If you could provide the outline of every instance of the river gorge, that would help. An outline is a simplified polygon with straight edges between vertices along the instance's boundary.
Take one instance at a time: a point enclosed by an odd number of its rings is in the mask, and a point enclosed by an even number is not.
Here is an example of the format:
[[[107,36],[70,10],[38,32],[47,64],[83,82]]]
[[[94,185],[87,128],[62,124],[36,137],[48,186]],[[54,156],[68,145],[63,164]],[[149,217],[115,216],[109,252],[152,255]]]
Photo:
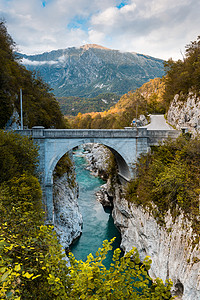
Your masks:
[[[181,214],[174,222],[169,212],[166,216],[166,229],[159,226],[151,214],[147,213],[141,208],[129,203],[124,199],[121,185],[116,182],[111,190],[111,183],[109,180],[101,187],[101,191],[98,196],[100,200],[106,201],[110,198],[113,205],[112,215],[114,223],[121,233],[121,245],[119,239],[116,248],[120,246],[125,253],[135,247],[137,248],[142,261],[148,254],[152,260],[152,264],[149,274],[152,278],[160,277],[164,281],[169,278],[173,281],[174,285],[173,290],[173,294],[179,297],[176,299],[189,300],[199,300],[200,283],[199,276],[199,262],[193,263],[199,256],[198,245],[192,248],[191,239],[192,232],[189,222],[188,224]],[[84,154],[78,150],[74,159],[77,166],[77,178],[79,182],[79,192],[76,185],[69,193],[69,187],[65,180],[66,187],[64,188],[68,198],[74,198],[69,201],[68,209],[65,209],[63,205],[60,205],[60,213],[56,206],[55,212],[57,213],[57,222],[56,226],[60,235],[60,241],[64,248],[70,246],[77,259],[85,259],[90,252],[94,253],[101,244],[104,239],[109,239],[118,232],[113,223],[110,213],[105,213],[103,207],[96,199],[94,194],[97,190],[104,182],[96,175],[102,175],[107,168],[109,150],[99,145],[91,144],[84,148]],[[60,216],[65,215],[64,221],[60,222]],[[59,191],[59,198],[62,199],[63,193]],[[79,236],[81,238],[71,245]],[[59,187],[63,190],[63,183]],[[78,192],[79,194],[79,199],[77,202]],[[90,214],[92,210],[94,215]],[[111,232],[115,229],[115,233]]]

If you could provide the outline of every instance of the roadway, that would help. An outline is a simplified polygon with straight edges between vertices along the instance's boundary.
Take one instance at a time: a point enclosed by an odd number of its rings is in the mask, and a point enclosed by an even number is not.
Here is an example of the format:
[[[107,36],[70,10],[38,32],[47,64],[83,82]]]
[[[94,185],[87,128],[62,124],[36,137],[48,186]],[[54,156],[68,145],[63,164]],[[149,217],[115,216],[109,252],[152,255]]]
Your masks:
[[[164,117],[164,115],[151,115],[150,118],[150,124],[149,124],[143,127],[147,128],[147,130],[174,130],[174,128],[168,124],[167,123]]]

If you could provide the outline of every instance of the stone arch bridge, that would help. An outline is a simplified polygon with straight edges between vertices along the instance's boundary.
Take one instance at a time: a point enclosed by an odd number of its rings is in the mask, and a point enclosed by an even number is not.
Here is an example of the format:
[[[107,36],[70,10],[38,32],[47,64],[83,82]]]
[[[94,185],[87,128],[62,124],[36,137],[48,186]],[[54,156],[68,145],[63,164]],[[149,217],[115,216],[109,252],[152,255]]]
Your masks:
[[[44,129],[44,127],[36,126],[31,129],[21,130],[17,130],[16,132],[33,138],[39,147],[39,169],[41,176],[44,202],[46,210],[47,223],[53,223],[53,217],[54,213],[53,204],[53,172],[57,163],[64,154],[74,148],[82,144],[89,143],[96,143],[103,144],[111,150],[115,157],[118,165],[119,175],[122,181],[129,181],[134,176],[133,167],[138,157],[142,153],[147,153],[151,145],[157,145],[165,139],[169,137],[173,139],[177,137],[180,133],[175,130],[148,130],[146,127],[118,129]]]

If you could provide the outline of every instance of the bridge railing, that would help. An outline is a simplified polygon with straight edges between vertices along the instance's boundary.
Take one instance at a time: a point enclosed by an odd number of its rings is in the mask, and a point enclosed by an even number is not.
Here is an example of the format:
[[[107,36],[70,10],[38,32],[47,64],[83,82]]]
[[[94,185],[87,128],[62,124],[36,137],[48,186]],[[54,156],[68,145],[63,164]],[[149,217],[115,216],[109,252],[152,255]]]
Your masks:
[[[181,131],[175,130],[148,130],[148,142],[149,146],[155,145],[159,145],[159,143],[164,141],[165,140],[169,138],[173,140],[175,140],[181,133]]]
[[[147,137],[147,130],[146,128],[130,129],[132,130],[124,129],[45,129],[42,127],[36,126],[38,127],[33,127],[32,129],[22,130],[17,130],[17,132],[23,135],[31,136],[35,138],[88,138],[120,138],[143,137]]]
[[[147,130],[147,128],[140,127],[136,129],[135,128],[115,129],[44,129],[44,127],[36,126],[31,129],[20,130],[15,131],[23,135],[30,136],[37,139],[44,138],[55,139],[66,138],[70,139],[79,138],[147,138],[149,146],[153,145],[157,145],[168,138],[175,139],[180,135],[181,131],[173,130]]]

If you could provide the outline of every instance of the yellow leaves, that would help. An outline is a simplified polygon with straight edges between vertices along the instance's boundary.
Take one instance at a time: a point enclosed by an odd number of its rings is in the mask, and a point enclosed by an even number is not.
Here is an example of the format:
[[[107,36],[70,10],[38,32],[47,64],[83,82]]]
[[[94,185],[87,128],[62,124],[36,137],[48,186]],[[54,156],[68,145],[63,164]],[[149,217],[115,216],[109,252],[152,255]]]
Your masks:
[[[1,239],[3,240],[0,240],[0,249],[4,248],[4,247],[6,244],[5,239]]]
[[[60,280],[60,278],[56,277],[55,280],[55,282],[59,282]]]
[[[22,269],[21,268],[20,264],[16,264],[18,265],[15,265],[14,270],[18,272]]]
[[[0,274],[3,274],[6,270],[5,266],[4,268],[3,266],[0,270]]]
[[[93,290],[95,287],[96,286],[92,283],[89,283],[88,286],[88,288]]]
[[[13,249],[14,245],[13,244],[9,244],[11,245],[4,247],[4,250],[8,251]]]
[[[31,274],[28,272],[27,272],[23,274],[22,272],[22,276],[28,279],[31,279],[29,278],[33,277],[34,274]]]
[[[37,275],[32,277],[32,281],[33,280],[41,276],[41,274],[39,274]]]

